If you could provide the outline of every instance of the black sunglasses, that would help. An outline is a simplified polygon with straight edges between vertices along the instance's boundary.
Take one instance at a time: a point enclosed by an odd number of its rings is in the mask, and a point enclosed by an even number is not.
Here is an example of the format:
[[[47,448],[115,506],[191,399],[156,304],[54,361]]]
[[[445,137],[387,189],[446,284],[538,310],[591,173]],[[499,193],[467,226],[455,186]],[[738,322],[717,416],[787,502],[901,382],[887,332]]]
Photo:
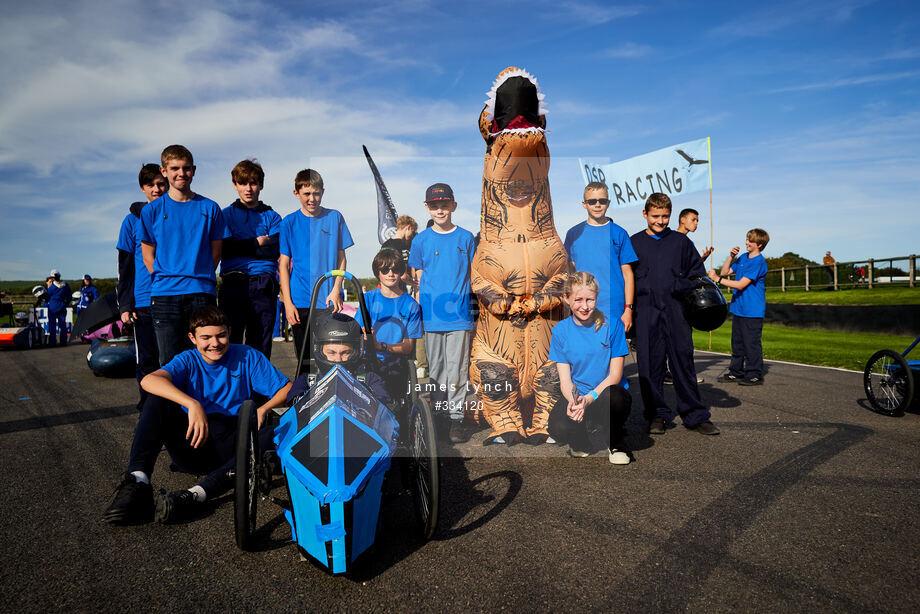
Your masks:
[[[391,270],[398,274],[403,274],[406,270],[405,266],[401,265],[396,265],[394,266],[382,266],[378,269],[380,274],[388,274]]]
[[[609,198],[593,198],[591,199],[586,199],[584,202],[589,205],[601,204],[602,205],[607,205],[611,202]]]

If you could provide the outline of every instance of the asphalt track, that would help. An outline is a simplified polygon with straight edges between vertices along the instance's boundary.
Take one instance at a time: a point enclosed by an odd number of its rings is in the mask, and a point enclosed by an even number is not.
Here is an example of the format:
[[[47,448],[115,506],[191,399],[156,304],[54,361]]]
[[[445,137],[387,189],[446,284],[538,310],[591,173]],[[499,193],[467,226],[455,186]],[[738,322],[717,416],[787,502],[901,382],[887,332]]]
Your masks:
[[[920,611],[920,521],[920,415],[889,418],[868,411],[859,373],[770,363],[765,386],[754,388],[711,384],[728,363],[721,355],[697,354],[697,366],[707,381],[700,387],[723,434],[708,438],[677,426],[653,440],[643,433],[637,393],[629,427],[637,461],[625,467],[609,465],[605,455],[573,460],[559,446],[482,447],[483,431],[468,444],[444,449],[442,520],[437,538],[424,544],[416,537],[407,498],[388,498],[376,546],[345,576],[333,576],[298,555],[277,506],[261,507],[260,552],[245,553],[234,546],[230,497],[211,503],[204,517],[185,524],[111,527],[100,519],[127,459],[135,419],[135,382],[94,377],[85,364],[86,345],[66,348],[0,352],[0,431],[2,611],[14,612],[77,611],[557,611],[562,610],[806,612]],[[182,488],[194,482],[191,476],[170,472],[163,453],[154,476],[155,487]],[[276,344],[276,363],[287,373],[292,365],[290,344]]]

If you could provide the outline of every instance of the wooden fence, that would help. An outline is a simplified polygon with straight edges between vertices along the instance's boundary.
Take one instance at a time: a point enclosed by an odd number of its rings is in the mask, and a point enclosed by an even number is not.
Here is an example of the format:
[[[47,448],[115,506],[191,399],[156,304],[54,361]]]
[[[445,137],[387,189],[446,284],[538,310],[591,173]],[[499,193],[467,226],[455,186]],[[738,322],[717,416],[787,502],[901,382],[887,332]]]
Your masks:
[[[916,254],[907,256],[847,262],[837,262],[832,265],[817,264],[800,267],[783,268],[769,271],[766,278],[766,287],[783,290],[803,288],[807,291],[818,289],[832,289],[860,287],[872,288],[878,285],[904,285],[914,288],[917,282]],[[903,261],[907,261],[907,271],[894,265]]]

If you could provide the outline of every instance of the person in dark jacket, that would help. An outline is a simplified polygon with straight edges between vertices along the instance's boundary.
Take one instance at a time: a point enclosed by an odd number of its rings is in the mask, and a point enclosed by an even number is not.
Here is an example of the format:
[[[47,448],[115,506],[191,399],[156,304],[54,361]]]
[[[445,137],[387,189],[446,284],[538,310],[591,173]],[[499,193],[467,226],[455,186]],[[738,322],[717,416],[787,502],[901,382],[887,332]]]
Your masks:
[[[240,197],[222,211],[225,223],[221,267],[222,282],[218,295],[218,302],[230,320],[232,343],[244,344],[260,351],[267,357],[271,357],[274,324],[278,314],[277,304],[280,285],[278,279],[279,239],[281,216],[270,207],[258,199],[264,184],[264,171],[258,163],[251,160],[243,160],[232,169],[231,176],[234,188]]]
[[[631,241],[639,263],[634,263],[636,292],[636,343],[640,388],[644,404],[644,415],[649,424],[649,434],[663,435],[672,418],[672,411],[663,398],[663,379],[667,360],[670,364],[677,400],[677,412],[686,428],[708,435],[718,435],[720,430],[710,421],[710,412],[700,399],[693,356],[694,351],[690,326],[684,314],[681,297],[695,288],[694,278],[708,275],[694,245],[685,234],[668,229],[671,212],[671,200],[664,193],[652,193],[647,200],[643,212],[648,228],[631,236]]]

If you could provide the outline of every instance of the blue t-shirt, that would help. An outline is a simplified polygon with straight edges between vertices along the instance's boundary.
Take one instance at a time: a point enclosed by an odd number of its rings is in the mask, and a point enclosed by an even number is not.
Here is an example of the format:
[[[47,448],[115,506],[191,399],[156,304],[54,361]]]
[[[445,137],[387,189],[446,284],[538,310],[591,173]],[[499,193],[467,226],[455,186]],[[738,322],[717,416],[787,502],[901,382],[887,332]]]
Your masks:
[[[231,344],[229,350],[220,360],[213,364],[206,362],[197,349],[187,350],[178,354],[162,368],[170,374],[173,385],[201,403],[206,414],[238,415],[241,404],[252,397],[253,391],[270,398],[287,383],[288,379],[260,352],[245,345]],[[188,412],[188,408],[183,406],[183,410]]]
[[[587,327],[576,323],[572,316],[558,323],[553,329],[548,359],[558,363],[566,363],[570,365],[572,379],[578,390],[579,395],[585,395],[607,377],[610,371],[610,360],[617,357],[629,355],[629,353],[622,322],[619,318],[610,318],[595,332],[593,321]],[[626,378],[622,377],[619,385],[628,389]]]
[[[134,307],[139,308],[145,308],[150,306],[151,275],[144,263],[140,235],[141,219],[130,212],[123,221],[116,246],[117,249],[134,254],[135,263],[134,272]]]
[[[221,211],[216,202],[195,193],[188,202],[177,202],[166,194],[144,206],[141,213],[140,241],[157,246],[151,283],[151,296],[169,296],[202,293],[216,295],[216,278],[211,246],[211,241],[222,240],[225,227]]]
[[[473,234],[456,225],[449,233],[441,233],[429,228],[418,234],[412,242],[408,264],[412,268],[422,270],[419,301],[422,311],[424,331],[433,332],[472,330],[473,321],[470,309],[470,271],[475,245]]]
[[[739,281],[744,278],[750,279],[751,283],[744,290],[734,290],[730,306],[730,312],[734,315],[742,317],[761,318],[765,317],[765,279],[768,268],[764,257],[760,254],[751,259],[747,253],[740,255],[731,266],[731,270],[735,273],[735,279]]]
[[[573,227],[567,232],[564,243],[565,248],[577,271],[585,271],[591,273],[597,280],[599,287],[596,307],[611,319],[621,317],[625,308],[625,283],[621,267],[632,263],[638,260],[627,232],[623,228],[611,221],[602,226],[592,226],[585,221]]]
[[[280,253],[291,258],[290,292],[293,303],[297,308],[309,308],[313,286],[322,275],[338,267],[338,251],[346,249],[354,244],[344,219],[338,210],[322,208],[316,217],[309,217],[299,210],[285,216],[281,223],[280,236]],[[324,282],[317,297],[317,308],[324,308],[326,298],[333,289],[334,280],[330,278]]]
[[[261,236],[279,235],[282,217],[270,207],[260,205],[251,209],[245,206],[237,206],[231,205],[223,209],[222,213],[225,224],[224,239],[251,239]],[[234,271],[241,271],[250,275],[273,274],[277,277],[278,266],[276,261],[247,257],[234,257],[221,260],[221,275]]]
[[[376,340],[383,343],[396,344],[406,339],[419,339],[423,334],[421,309],[418,303],[408,294],[403,294],[395,298],[384,297],[378,288],[365,294],[365,302],[369,312]],[[378,352],[378,356],[382,359],[386,357],[386,353]]]

